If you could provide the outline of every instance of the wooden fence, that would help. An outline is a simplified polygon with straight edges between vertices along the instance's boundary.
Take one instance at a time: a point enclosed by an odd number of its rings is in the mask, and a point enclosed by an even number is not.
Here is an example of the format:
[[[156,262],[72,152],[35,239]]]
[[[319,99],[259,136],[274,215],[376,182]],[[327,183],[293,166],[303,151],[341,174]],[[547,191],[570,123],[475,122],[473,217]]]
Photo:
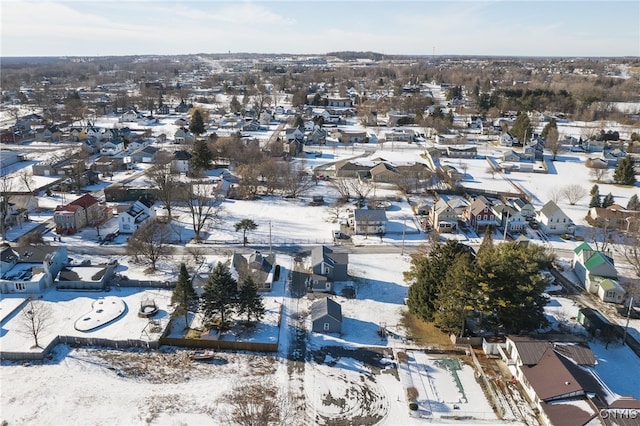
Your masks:
[[[235,341],[214,340],[206,339],[191,339],[183,338],[161,337],[159,343],[162,345],[177,346],[193,348],[202,348],[222,350],[250,351],[255,352],[278,352],[278,342],[271,343],[259,342]]]

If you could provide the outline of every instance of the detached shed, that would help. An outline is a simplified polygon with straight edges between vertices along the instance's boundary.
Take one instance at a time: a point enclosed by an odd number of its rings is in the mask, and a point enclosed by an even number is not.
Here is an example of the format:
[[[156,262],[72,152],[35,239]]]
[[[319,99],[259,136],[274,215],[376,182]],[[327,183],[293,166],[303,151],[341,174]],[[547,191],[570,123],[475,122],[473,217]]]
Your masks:
[[[311,306],[311,311],[312,331],[322,333],[341,333],[341,328],[342,320],[341,305],[329,298],[325,297],[314,302]]]

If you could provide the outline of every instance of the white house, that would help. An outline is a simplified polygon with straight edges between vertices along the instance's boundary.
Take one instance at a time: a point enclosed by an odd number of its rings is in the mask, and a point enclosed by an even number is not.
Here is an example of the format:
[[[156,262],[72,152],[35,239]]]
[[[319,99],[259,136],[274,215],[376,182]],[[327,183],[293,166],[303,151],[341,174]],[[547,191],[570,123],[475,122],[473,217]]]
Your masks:
[[[101,150],[100,148],[100,153],[104,155],[113,156],[124,152],[124,143],[121,141],[108,141],[102,145]]]
[[[54,279],[62,268],[67,262],[67,248],[63,246],[23,246],[21,247],[5,247],[0,253],[0,293],[23,293],[30,294],[39,293],[52,286]]]
[[[118,221],[119,232],[123,234],[130,234],[134,232],[147,220],[156,220],[156,213],[152,203],[145,199],[139,199],[134,203],[130,209],[119,214]]]
[[[549,200],[538,213],[538,221],[540,225],[540,229],[547,234],[573,234],[575,230],[575,226],[571,219],[559,208],[555,202]]]
[[[180,173],[187,173],[190,171],[190,167],[189,167],[192,156],[190,153],[184,150],[180,150],[175,152],[173,157],[171,161],[171,168],[173,172]]]

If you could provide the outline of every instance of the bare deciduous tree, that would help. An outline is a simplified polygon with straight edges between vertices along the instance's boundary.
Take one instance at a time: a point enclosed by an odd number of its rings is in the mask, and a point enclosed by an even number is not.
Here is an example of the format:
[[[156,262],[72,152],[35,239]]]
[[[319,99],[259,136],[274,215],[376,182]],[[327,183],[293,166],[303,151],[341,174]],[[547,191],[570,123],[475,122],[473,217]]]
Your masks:
[[[186,203],[190,213],[192,221],[192,225],[195,235],[194,237],[196,241],[200,241],[202,231],[207,229],[211,226],[220,221],[220,214],[222,210],[219,200],[211,195],[211,185],[201,182],[192,182],[188,187],[186,198]]]
[[[558,131],[556,127],[551,127],[548,132],[547,137],[545,141],[545,147],[551,151],[552,155],[552,159],[554,162],[561,148],[561,144],[559,140],[559,135]]]
[[[22,309],[19,327],[19,332],[34,339],[34,348],[40,347],[39,342],[39,338],[46,329],[52,325],[53,321],[53,313],[51,307],[47,304],[41,301],[34,301],[32,300]]]
[[[24,186],[27,190],[27,191],[31,193],[34,189],[33,187],[34,183],[33,174],[32,170],[29,168],[24,168],[18,173],[18,177],[20,181]]]
[[[608,177],[609,171],[607,168],[591,168],[590,173],[589,171],[590,174],[597,183],[601,183],[603,181]]]
[[[339,194],[342,201],[347,202],[352,197],[351,190],[350,179],[344,178],[345,177],[341,177],[331,180],[331,184],[336,190]]]
[[[174,175],[169,171],[170,163],[170,157],[165,154],[158,157],[155,165],[148,170],[147,174],[148,182],[154,189],[154,193],[157,199],[162,202],[167,211],[168,219],[170,222],[172,218],[172,206],[178,201],[180,194],[180,183]]]
[[[158,261],[168,254],[169,249],[168,244],[170,241],[170,231],[168,225],[159,222],[155,220],[146,220],[129,238],[127,246],[127,254],[132,255],[136,261],[143,261],[150,264],[151,270],[155,270]]]
[[[360,203],[364,203],[365,200],[373,188],[371,184],[360,179],[352,179],[348,181],[350,191],[352,192]]]
[[[561,189],[561,194],[567,201],[570,205],[574,205],[578,203],[582,199],[587,196],[588,192],[585,188],[578,184],[571,184],[566,186]]]
[[[288,198],[297,198],[311,189],[315,184],[312,178],[304,169],[304,164],[291,162],[289,163],[282,180],[283,186],[283,195]]]

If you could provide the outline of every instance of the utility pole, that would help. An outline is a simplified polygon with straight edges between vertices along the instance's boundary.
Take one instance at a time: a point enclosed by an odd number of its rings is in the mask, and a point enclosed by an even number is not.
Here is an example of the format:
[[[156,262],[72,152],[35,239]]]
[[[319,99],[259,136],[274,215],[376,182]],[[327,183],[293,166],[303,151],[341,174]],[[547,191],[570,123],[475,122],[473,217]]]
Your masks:
[[[403,220],[403,225],[402,242],[402,246],[401,255],[404,255],[405,241],[406,222],[406,216]]]
[[[269,248],[269,253],[272,254],[272,224],[270,220],[269,222],[269,244],[270,250]]]
[[[630,314],[632,309],[633,303],[633,297],[631,297],[629,303],[629,305],[627,315],[626,322],[623,335],[622,342],[624,344],[626,339],[627,331],[630,319]]]

